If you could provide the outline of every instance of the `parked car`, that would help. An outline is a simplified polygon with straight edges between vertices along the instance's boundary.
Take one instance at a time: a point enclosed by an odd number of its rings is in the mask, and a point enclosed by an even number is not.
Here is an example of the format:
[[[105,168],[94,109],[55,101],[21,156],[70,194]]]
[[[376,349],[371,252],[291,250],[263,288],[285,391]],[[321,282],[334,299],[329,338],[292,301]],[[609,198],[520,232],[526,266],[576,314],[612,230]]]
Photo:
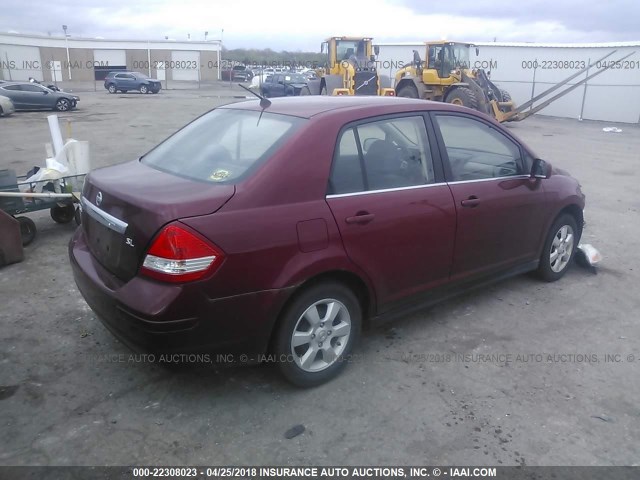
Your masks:
[[[137,72],[119,71],[117,72],[109,72],[105,78],[104,82],[104,86],[110,93],[114,94],[119,91],[126,93],[129,91],[138,91],[143,94],[150,93],[157,94],[162,88],[160,80],[150,78],[144,74]]]
[[[217,351],[247,355],[252,361],[276,360],[285,377],[299,386],[313,386],[331,379],[344,367],[357,342],[364,319],[397,314],[425,306],[477,285],[534,270],[545,281],[559,280],[570,267],[583,227],[584,196],[577,180],[538,157],[507,129],[486,116],[461,106],[401,98],[315,96],[234,103],[211,110],[135,161],[91,171],[84,182],[82,223],[70,242],[69,253],[76,284],[89,305],[116,336],[135,348],[163,352]]]
[[[14,113],[15,109],[14,105],[10,98],[0,95],[0,116],[8,116]]]
[[[279,74],[276,74],[266,77],[260,88],[262,94],[266,97],[276,97],[291,96],[310,95],[310,94],[307,84],[307,80],[303,75],[294,73],[283,73]]]
[[[59,111],[67,111],[76,108],[80,98],[77,96],[66,92],[58,91],[53,91],[42,85],[34,83],[24,82],[5,82],[0,85],[0,94],[11,99],[16,111],[52,109]]]
[[[221,80],[227,80],[240,81],[244,82],[249,81],[253,78],[253,72],[244,65],[236,65],[231,68],[223,70],[221,72]]]

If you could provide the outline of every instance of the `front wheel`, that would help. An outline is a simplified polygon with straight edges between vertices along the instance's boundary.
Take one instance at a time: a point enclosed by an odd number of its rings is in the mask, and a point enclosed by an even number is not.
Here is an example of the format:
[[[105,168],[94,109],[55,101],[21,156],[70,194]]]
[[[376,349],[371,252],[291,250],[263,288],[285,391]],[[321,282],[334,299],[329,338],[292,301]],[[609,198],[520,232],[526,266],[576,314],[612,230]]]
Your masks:
[[[419,98],[417,90],[414,86],[410,85],[405,85],[405,86],[399,89],[396,96],[400,97],[409,98]]]
[[[455,87],[454,90],[447,94],[445,102],[461,106],[467,107],[473,109],[478,110],[479,106],[478,101],[473,91],[466,87]]]
[[[149,90],[147,86],[145,85],[141,85],[139,88],[140,93],[143,94],[147,94]]]
[[[63,112],[69,110],[71,106],[71,102],[67,99],[66,98],[62,98],[57,101],[55,108],[55,110]]]
[[[552,282],[558,280],[565,275],[571,264],[577,246],[578,236],[578,230],[575,218],[568,214],[563,214],[555,221],[550,230],[544,245],[537,273],[540,278],[548,282]]]
[[[346,365],[346,359],[359,339],[362,320],[362,310],[357,298],[352,291],[341,283],[327,282],[310,288],[299,295],[283,313],[275,344],[275,351],[281,372],[292,383],[301,387],[310,387],[322,384],[335,377]]]

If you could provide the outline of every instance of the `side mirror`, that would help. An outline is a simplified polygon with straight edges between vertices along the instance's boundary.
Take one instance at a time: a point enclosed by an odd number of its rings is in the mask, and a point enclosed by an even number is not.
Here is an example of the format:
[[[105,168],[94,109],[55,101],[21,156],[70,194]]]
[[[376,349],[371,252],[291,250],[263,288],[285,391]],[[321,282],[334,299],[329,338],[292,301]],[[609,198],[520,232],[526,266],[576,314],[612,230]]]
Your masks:
[[[49,93],[49,91],[45,90],[43,90],[43,94],[46,95],[50,94]]]
[[[531,177],[538,179],[548,179],[551,175],[551,165],[545,161],[538,158],[534,160],[531,171]]]

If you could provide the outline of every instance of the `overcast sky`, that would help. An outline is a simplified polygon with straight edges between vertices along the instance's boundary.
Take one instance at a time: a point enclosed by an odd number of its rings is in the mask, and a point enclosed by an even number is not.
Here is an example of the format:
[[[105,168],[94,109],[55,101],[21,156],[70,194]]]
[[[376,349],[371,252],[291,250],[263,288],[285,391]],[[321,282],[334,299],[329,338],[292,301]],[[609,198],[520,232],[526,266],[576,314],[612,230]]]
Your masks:
[[[513,41],[568,42],[640,41],[640,1],[634,0],[520,0],[513,2],[490,0],[368,0],[364,2],[350,2],[343,0],[115,0],[74,0],[46,1],[4,0],[0,16],[0,31],[62,35],[62,24],[68,25],[68,32],[71,36],[137,39],[162,39],[166,36],[176,40],[186,40],[189,33],[192,40],[202,40],[207,30],[211,39],[223,37],[226,48],[263,48],[318,51],[322,39],[334,35],[365,35],[374,37],[376,41],[421,41],[446,38],[452,40],[477,41]]]

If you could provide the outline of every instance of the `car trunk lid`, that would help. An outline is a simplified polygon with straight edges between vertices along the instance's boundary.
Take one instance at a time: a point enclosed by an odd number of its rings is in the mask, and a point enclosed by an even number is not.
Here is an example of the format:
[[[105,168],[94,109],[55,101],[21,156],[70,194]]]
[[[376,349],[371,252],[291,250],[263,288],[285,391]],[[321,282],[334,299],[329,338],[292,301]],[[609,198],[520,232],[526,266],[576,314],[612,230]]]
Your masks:
[[[99,263],[121,280],[127,281],[136,275],[151,240],[161,227],[176,219],[210,214],[222,207],[235,193],[235,185],[223,184],[213,184],[187,179],[152,168],[136,160],[129,163],[97,170],[88,175],[84,185],[82,203],[83,207],[82,226],[90,251]]]

